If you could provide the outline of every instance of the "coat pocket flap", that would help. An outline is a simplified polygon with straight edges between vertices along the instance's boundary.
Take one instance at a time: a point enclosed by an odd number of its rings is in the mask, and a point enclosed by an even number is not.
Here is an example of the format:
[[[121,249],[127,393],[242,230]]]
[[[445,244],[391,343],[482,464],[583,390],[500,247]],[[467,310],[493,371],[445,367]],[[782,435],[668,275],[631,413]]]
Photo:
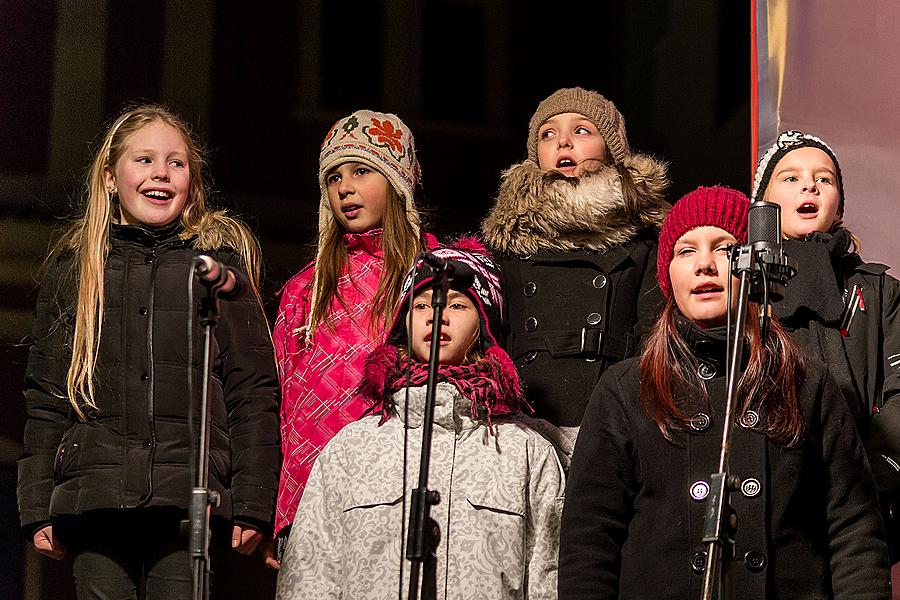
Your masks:
[[[519,485],[499,486],[488,489],[471,491],[465,494],[470,505],[477,510],[486,510],[518,516],[524,518],[526,514],[526,503],[524,486]]]

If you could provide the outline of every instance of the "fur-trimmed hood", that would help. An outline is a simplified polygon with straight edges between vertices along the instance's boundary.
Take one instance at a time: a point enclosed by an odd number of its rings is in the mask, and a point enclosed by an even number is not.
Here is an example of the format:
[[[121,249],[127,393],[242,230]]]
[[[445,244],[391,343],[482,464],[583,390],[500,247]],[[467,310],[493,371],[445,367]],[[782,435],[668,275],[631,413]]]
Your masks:
[[[604,251],[623,244],[648,230],[658,231],[670,205],[663,198],[669,184],[666,163],[648,155],[636,154],[626,158],[623,164],[632,176],[639,200],[637,214],[629,209],[622,187],[620,173],[612,166],[605,167],[596,173],[578,178],[566,177],[556,172],[542,172],[534,161],[526,160],[511,167],[503,173],[497,200],[482,224],[482,231],[486,240],[495,250],[505,254],[526,255],[543,250],[571,251],[581,249]]]

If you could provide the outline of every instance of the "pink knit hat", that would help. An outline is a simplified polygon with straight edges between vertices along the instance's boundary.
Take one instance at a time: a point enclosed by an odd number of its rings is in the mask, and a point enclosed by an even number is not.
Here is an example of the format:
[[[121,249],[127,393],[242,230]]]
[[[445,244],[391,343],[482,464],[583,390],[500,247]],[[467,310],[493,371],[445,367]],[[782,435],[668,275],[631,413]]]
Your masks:
[[[749,204],[748,198],[742,192],[723,186],[700,187],[690,192],[677,201],[665,218],[660,232],[657,261],[657,279],[661,289],[666,298],[670,298],[671,290],[669,267],[673,257],[674,246],[679,238],[687,232],[698,227],[711,226],[720,228],[732,234],[739,243],[745,243],[747,236],[747,219]]]

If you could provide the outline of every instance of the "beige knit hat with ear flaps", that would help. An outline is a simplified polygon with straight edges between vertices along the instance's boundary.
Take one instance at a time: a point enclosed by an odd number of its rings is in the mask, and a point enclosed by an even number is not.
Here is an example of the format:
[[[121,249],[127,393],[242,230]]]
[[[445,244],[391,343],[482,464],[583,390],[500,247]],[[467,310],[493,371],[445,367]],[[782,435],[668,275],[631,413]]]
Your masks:
[[[416,157],[415,144],[412,132],[397,115],[366,110],[359,110],[337,121],[324,138],[320,152],[319,163],[320,204],[319,211],[319,234],[316,261],[322,260],[324,235],[338,225],[331,210],[327,192],[326,176],[331,169],[347,162],[358,162],[368,166],[385,176],[404,204],[406,217],[416,234],[420,235],[420,217],[414,201],[415,189],[421,178],[421,170]],[[313,278],[310,306],[314,306],[317,298],[318,273]],[[307,326],[307,340],[312,334],[316,325],[309,322]]]
[[[576,87],[559,89],[541,102],[538,106],[529,123],[528,150],[528,158],[537,163],[538,130],[546,121],[554,116],[565,113],[575,113],[583,115],[596,125],[606,144],[609,153],[616,164],[621,164],[631,153],[626,134],[624,118],[612,102],[596,92]]]
[[[329,223],[334,224],[327,193],[326,176],[331,169],[347,162],[359,162],[374,169],[386,177],[399,196],[403,199],[408,217],[417,233],[419,229],[419,217],[414,202],[414,190],[421,178],[421,171],[416,156],[414,139],[411,131],[396,114],[360,110],[336,122],[325,137],[321,148],[319,162],[319,180],[321,195],[319,214],[319,228],[320,234]]]

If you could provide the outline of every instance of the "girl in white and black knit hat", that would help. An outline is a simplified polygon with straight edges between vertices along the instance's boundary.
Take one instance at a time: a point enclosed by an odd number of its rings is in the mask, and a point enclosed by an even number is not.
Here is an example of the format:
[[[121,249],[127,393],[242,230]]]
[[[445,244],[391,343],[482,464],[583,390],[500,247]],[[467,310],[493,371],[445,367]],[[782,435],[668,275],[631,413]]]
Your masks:
[[[842,224],[845,207],[843,176],[836,154],[826,142],[815,136],[798,131],[782,132],[759,162],[754,183],[753,198],[780,204],[786,254],[798,261],[798,275],[787,285],[784,300],[773,309],[793,335],[810,354],[823,357],[857,415],[857,420],[881,494],[893,561],[900,559],[900,530],[894,510],[900,490],[900,314],[900,282],[886,273],[886,265],[864,262],[858,254],[859,242]]]
[[[602,372],[611,364],[637,353],[641,339],[658,316],[662,299],[655,277],[657,232],[668,207],[663,195],[668,185],[666,164],[648,155],[633,153],[627,140],[624,119],[613,103],[598,93],[580,88],[559,89],[539,104],[528,125],[527,158],[504,172],[495,204],[482,224],[482,231],[502,265],[509,312],[508,349],[526,385],[528,397],[538,416],[554,426],[546,431],[558,442],[564,458],[569,455],[588,397]]]
[[[433,252],[455,268],[443,314],[428,487],[440,494],[440,502],[430,509],[432,517],[440,526],[440,537],[436,549],[436,597],[476,600],[556,599],[558,538],[564,477],[554,446],[516,418],[524,405],[516,371],[507,353],[495,342],[501,327],[503,302],[497,265],[478,240],[468,238]],[[387,342],[375,349],[367,361],[360,394],[370,405],[373,414],[346,426],[322,451],[315,463],[297,513],[278,580],[278,600],[383,599],[397,595],[400,572],[404,573],[404,587],[409,585],[409,562],[403,558],[404,526],[408,520],[409,492],[417,481],[433,315],[431,301],[434,273],[420,261],[404,281],[403,297]],[[404,437],[409,455],[405,460]]]
[[[359,110],[337,121],[324,137],[319,158],[319,232],[316,257],[284,286],[273,335],[282,389],[281,426],[283,445],[283,460],[276,515],[276,533],[290,525],[315,456],[341,427],[361,416],[366,407],[355,395],[366,357],[385,338],[387,325],[396,311],[402,279],[416,257],[432,237],[423,235],[415,198],[422,177],[412,133],[397,115]]]

